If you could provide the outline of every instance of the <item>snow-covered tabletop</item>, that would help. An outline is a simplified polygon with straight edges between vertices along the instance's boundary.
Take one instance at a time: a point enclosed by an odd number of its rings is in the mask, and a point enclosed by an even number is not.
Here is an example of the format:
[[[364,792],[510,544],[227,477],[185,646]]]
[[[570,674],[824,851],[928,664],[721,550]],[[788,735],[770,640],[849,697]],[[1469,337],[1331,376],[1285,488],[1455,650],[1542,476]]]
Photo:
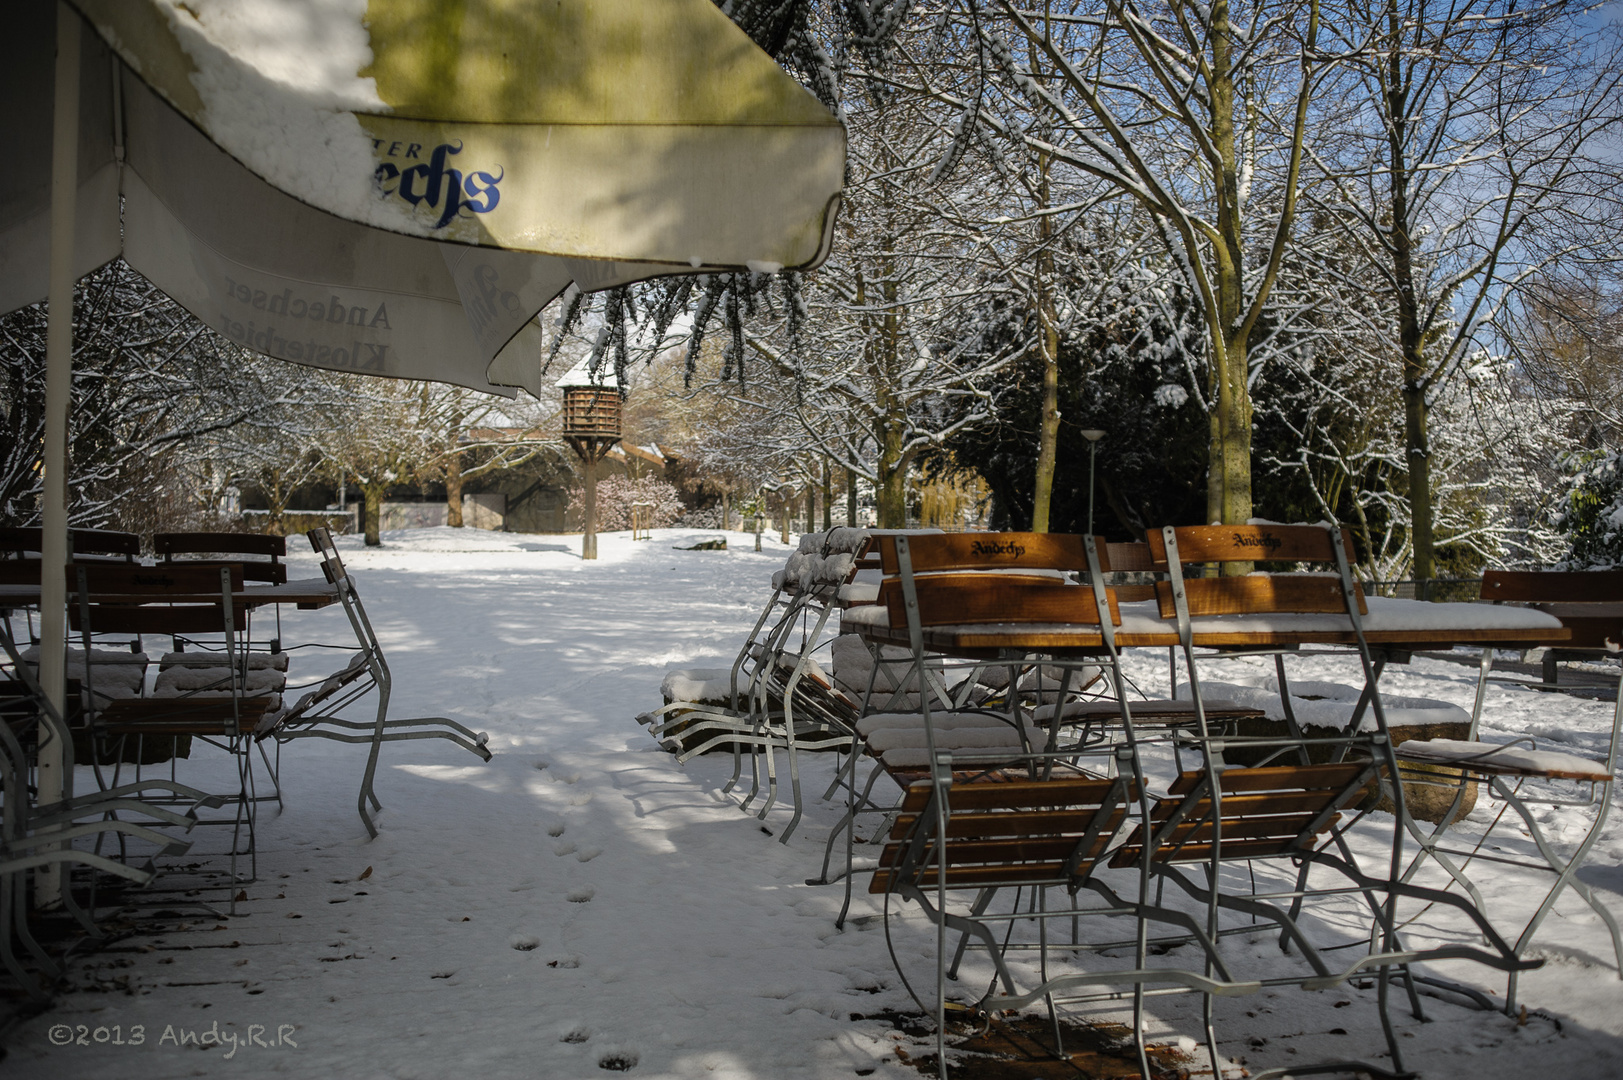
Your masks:
[[[1569,636],[1557,617],[1529,608],[1473,603],[1440,603],[1372,597],[1368,599],[1369,614],[1363,619],[1365,634],[1372,643],[1429,647],[1476,643],[1530,646],[1561,643]],[[1257,646],[1352,642],[1351,620],[1344,615],[1282,613],[1199,617],[1192,620],[1195,644],[1210,646]],[[934,650],[1098,648],[1101,640],[1098,630],[1084,623],[933,626],[925,631],[926,644]],[[1121,624],[1116,630],[1117,644],[1123,647],[1162,647],[1178,644],[1176,620],[1161,618],[1154,600],[1120,604]],[[877,611],[846,611],[843,622],[849,630],[885,640],[905,640],[906,632],[885,629],[887,619]]]

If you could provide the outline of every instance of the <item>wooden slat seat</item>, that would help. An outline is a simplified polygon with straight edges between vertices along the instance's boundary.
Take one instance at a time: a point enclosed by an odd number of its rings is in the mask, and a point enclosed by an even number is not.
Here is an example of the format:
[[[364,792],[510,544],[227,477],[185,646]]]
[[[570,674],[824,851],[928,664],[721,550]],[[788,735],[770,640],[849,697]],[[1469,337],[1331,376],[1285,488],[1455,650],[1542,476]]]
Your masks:
[[[1220,810],[1211,797],[1209,773],[1205,770],[1183,772],[1151,813],[1153,844],[1152,861],[1164,864],[1207,861],[1212,857],[1214,833],[1220,842],[1220,858],[1246,859],[1290,855],[1307,850],[1339,821],[1338,811],[1362,795],[1377,771],[1369,759],[1341,763],[1229,769],[1220,771]],[[1145,853],[1144,828],[1139,825],[1110,862],[1113,867],[1135,866]]]
[[[989,888],[1045,882],[1064,882],[1085,878],[1108,847],[1125,816],[1128,802],[1137,798],[1136,786],[1125,781],[1083,778],[954,784],[949,790],[945,853],[949,888]],[[919,830],[934,831],[934,813],[931,802],[935,786],[926,781],[909,787],[869,891],[882,894],[895,886],[897,875],[905,875],[913,887],[934,888],[938,878],[939,865],[936,838],[928,838],[907,857]]]
[[[169,735],[245,735],[253,733],[274,699],[270,697],[240,698],[235,707],[229,698],[168,698],[116,699],[99,712],[99,727],[108,736]]]

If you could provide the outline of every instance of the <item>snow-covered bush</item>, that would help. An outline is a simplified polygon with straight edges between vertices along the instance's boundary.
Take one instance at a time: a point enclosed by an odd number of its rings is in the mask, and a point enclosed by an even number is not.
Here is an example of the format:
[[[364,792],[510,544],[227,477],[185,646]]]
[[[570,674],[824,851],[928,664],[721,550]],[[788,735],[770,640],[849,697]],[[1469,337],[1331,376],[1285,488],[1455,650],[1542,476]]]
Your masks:
[[[722,508],[718,505],[699,510],[686,510],[673,524],[684,528],[707,529],[721,529],[726,527],[723,517]]]
[[[1552,516],[1555,529],[1567,538],[1568,550],[1557,568],[1569,570],[1623,568],[1623,450],[1569,456],[1565,464],[1572,471],[1561,506]]]
[[[596,488],[596,527],[599,532],[631,529],[631,504],[640,502],[653,504],[648,527],[668,527],[680,517],[685,509],[674,485],[655,477],[630,478],[612,475],[598,481]],[[577,520],[583,513],[584,488],[578,488],[571,492],[569,511]]]

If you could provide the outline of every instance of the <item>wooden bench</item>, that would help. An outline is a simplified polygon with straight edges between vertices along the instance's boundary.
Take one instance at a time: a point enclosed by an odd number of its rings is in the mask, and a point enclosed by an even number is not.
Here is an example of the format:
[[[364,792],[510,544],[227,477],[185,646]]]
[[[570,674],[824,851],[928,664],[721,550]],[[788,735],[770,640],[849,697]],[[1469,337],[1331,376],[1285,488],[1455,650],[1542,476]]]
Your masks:
[[[1481,600],[1529,606],[1555,616],[1573,633],[1570,643],[1545,649],[1542,658],[1542,679],[1550,687],[1559,684],[1559,662],[1563,660],[1589,660],[1620,657],[1623,652],[1623,570],[1562,572],[1530,572],[1491,570],[1485,572],[1480,591]]]
[[[288,579],[287,565],[280,561],[287,554],[285,537],[262,534],[207,532],[157,533],[153,538],[154,551],[164,564],[182,563],[186,565],[240,565],[244,580],[284,585]],[[250,555],[256,559],[175,558],[188,555],[195,556],[227,556]]]

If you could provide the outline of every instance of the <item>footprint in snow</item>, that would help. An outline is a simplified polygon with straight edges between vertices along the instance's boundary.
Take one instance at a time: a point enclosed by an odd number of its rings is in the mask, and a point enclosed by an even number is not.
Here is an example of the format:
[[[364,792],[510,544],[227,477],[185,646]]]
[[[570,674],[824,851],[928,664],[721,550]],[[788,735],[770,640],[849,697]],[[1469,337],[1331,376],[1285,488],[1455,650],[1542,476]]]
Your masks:
[[[594,847],[588,847],[579,850],[576,854],[577,861],[584,863],[588,862],[596,858],[602,853],[602,849]]]
[[[575,1026],[566,1031],[558,1037],[560,1042],[571,1044],[579,1044],[588,1042],[592,1034],[590,1027],[580,1026]]]
[[[599,1059],[598,1064],[599,1068],[611,1071],[629,1071],[637,1065],[640,1059],[639,1054],[634,1050],[627,1048],[613,1048],[602,1055]]]
[[[526,952],[535,950],[539,944],[539,938],[534,936],[523,935],[513,937],[510,943],[513,949]]]
[[[555,838],[563,835],[566,830],[565,825],[560,822],[550,825],[546,830],[548,835]]]
[[[553,849],[556,856],[563,857],[575,853],[577,849],[575,844],[571,841],[565,840],[556,844]]]
[[[567,894],[567,900],[572,903],[586,903],[592,900],[595,895],[595,889],[589,886],[573,890]]]

